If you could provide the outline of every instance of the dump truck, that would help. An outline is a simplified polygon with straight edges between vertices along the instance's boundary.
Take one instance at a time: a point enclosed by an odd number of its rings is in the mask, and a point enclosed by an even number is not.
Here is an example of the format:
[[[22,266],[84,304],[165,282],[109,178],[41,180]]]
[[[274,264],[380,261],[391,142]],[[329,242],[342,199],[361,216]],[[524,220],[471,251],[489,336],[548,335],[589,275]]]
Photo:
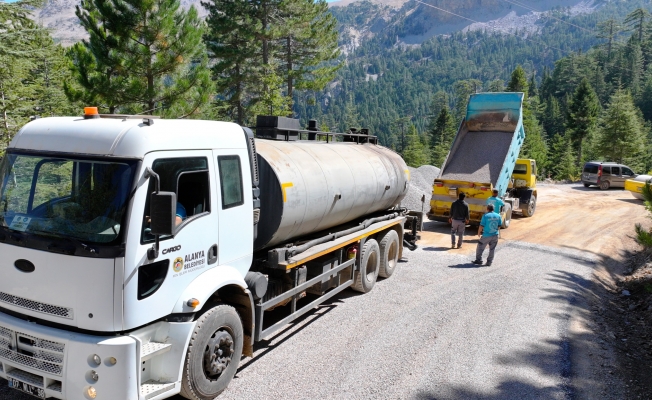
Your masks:
[[[381,145],[367,132],[336,134],[317,131],[314,121],[306,131],[295,119],[260,116],[256,136],[250,128],[227,122],[159,119],[149,116],[103,115],[88,107],[82,117],[39,118],[25,125],[12,140],[0,165],[0,375],[11,387],[39,398],[131,400],[162,399],[178,394],[194,400],[214,399],[228,386],[243,356],[253,356],[253,343],[271,337],[289,323],[349,287],[364,293],[372,290],[378,276],[391,277],[405,248],[415,249],[417,218],[398,206],[409,189],[408,167],[399,155]]]
[[[518,158],[525,136],[522,119],[522,111],[523,93],[478,93],[470,96],[466,115],[460,126],[438,176],[434,181],[430,209],[426,216],[431,220],[448,222],[452,203],[457,199],[460,192],[464,192],[466,196],[465,201],[469,204],[471,225],[478,225],[486,210],[486,202],[495,188],[505,204],[502,210],[497,210],[503,218],[503,229],[509,226],[513,212],[519,212],[526,217],[530,217],[535,213],[537,196],[536,183],[536,160]]]

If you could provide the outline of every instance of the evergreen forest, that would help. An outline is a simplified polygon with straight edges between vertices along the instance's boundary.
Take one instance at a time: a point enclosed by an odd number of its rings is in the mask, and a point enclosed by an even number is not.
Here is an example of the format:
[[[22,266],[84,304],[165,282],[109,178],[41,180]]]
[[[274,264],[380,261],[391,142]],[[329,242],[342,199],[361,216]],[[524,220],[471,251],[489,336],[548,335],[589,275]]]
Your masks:
[[[594,159],[625,162],[639,174],[652,169],[652,23],[650,1],[602,2],[595,12],[572,17],[562,7],[542,14],[533,31],[476,30],[435,36],[418,45],[407,45],[398,39],[407,30],[404,14],[394,13],[375,34],[360,40],[350,36],[353,27],[369,31],[382,15],[387,16],[387,7],[365,1],[330,9],[324,0],[208,0],[200,3],[209,14],[204,21],[195,7],[182,8],[179,0],[83,0],[75,11],[89,38],[66,49],[55,42],[49,32],[29,18],[29,11],[43,4],[36,0],[21,0],[11,3],[0,1],[0,140],[0,153],[19,129],[32,118],[65,115],[79,115],[84,106],[94,105],[104,113],[153,114],[168,118],[195,118],[228,120],[252,127],[256,114],[298,117],[305,127],[309,119],[317,119],[322,130],[345,131],[351,128],[368,128],[385,145],[401,153],[409,165],[442,164],[464,113],[469,94],[482,91],[522,91],[527,94],[524,109],[526,140],[521,156],[537,159],[540,176],[561,180],[577,180],[583,161]],[[419,9],[410,1],[404,8]]]

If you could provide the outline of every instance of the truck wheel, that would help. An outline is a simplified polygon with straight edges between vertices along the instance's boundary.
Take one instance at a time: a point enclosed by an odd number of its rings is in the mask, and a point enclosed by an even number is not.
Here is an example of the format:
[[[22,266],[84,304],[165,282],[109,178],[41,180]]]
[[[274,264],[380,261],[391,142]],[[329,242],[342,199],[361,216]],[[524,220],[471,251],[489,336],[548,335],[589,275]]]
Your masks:
[[[602,181],[600,184],[600,189],[603,190],[608,190],[610,186],[610,185],[609,181]]]
[[[504,207],[504,212],[505,216],[502,222],[502,226],[501,227],[506,230],[509,226],[511,222],[512,213],[512,209],[511,204],[507,203],[506,203]]]
[[[237,311],[233,307],[226,305],[219,305],[205,312],[198,320],[190,341],[186,355],[183,372],[181,390],[180,394],[186,398],[194,400],[212,400],[224,391],[235,374],[241,358],[243,347],[243,327]]]
[[[532,196],[527,206],[521,209],[524,217],[531,217],[535,213],[536,207],[536,196]]]
[[[359,271],[356,272],[354,284],[351,286],[355,290],[364,293],[371,291],[377,279],[379,271],[380,263],[379,245],[375,239],[368,239],[363,246],[360,259],[361,261]]]
[[[590,184],[585,183],[583,184],[585,188],[587,188],[591,186]]]
[[[380,252],[380,265],[379,276],[385,278],[389,278],[393,273],[397,265],[399,252],[399,240],[397,232],[394,230],[389,230],[384,236],[380,242],[379,246]]]

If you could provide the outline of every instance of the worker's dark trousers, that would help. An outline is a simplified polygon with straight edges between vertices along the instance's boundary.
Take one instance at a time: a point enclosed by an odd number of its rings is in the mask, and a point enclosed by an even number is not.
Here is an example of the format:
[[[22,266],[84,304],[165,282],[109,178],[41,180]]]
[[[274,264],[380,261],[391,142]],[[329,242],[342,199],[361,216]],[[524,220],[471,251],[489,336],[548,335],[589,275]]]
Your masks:
[[[476,260],[482,261],[482,254],[488,244],[489,246],[489,254],[487,259],[487,263],[493,262],[495,249],[498,243],[498,235],[493,235],[495,236],[481,237],[479,240],[476,251]]]

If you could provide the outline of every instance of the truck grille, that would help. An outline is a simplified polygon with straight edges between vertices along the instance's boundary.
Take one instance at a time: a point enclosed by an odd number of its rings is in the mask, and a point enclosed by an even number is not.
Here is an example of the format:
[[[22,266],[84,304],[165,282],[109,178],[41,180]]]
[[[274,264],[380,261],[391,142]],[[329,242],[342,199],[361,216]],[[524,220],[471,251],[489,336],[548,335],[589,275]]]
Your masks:
[[[0,326],[0,358],[55,375],[61,375],[63,370],[65,344],[39,338],[11,330]]]
[[[73,318],[73,310],[70,308],[62,307],[39,302],[12,295],[2,292],[0,292],[0,302],[8,304],[38,312],[71,319]]]

